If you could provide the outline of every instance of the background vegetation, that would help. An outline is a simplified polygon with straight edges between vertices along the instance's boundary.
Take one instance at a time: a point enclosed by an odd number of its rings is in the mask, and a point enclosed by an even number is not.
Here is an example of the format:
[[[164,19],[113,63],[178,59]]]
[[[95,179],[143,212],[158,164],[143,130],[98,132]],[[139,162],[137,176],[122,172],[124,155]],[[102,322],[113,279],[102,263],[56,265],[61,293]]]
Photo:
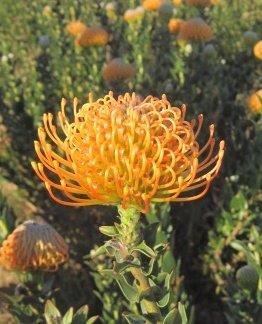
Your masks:
[[[88,303],[91,315],[100,315],[100,321],[107,323],[122,323],[121,313],[130,307],[121,296],[118,287],[107,278],[97,280],[97,272],[109,261],[100,257],[91,260],[86,257],[104,239],[97,228],[104,224],[113,223],[116,209],[107,207],[69,208],[56,205],[49,197],[31,169],[30,162],[35,157],[33,143],[43,112],[58,112],[62,96],[70,100],[76,95],[83,104],[89,92],[93,92],[96,97],[103,96],[112,89],[117,93],[133,90],[143,97],[149,94],[160,96],[165,92],[172,104],[179,105],[184,102],[188,107],[188,117],[203,113],[205,117],[205,129],[213,121],[216,125],[217,137],[226,140],[226,156],[221,174],[206,197],[200,201],[163,207],[159,217],[163,223],[162,234],[172,242],[172,252],[168,259],[176,270],[177,276],[174,284],[178,297],[187,307],[187,313],[192,313],[196,323],[261,323],[261,289],[246,289],[241,287],[236,277],[237,270],[248,264],[261,273],[261,162],[262,158],[261,115],[252,115],[247,106],[247,96],[261,88],[261,62],[253,54],[254,39],[245,37],[247,31],[256,32],[259,40],[261,28],[261,2],[257,0],[222,0],[216,5],[206,8],[190,6],[183,4],[166,11],[147,11],[142,19],[129,24],[122,18],[125,10],[142,4],[137,0],[120,0],[115,2],[115,9],[110,11],[106,5],[109,1],[74,0],[52,1],[24,1],[1,0],[0,7],[0,179],[0,242],[10,233],[15,225],[26,219],[41,216],[48,221],[63,235],[70,246],[70,261],[54,274],[35,274],[22,279],[23,284],[3,271],[2,296],[0,302],[1,312],[11,311],[14,323],[44,323],[44,306],[47,299],[52,299],[62,315],[72,306],[75,310]],[[212,27],[215,36],[208,49],[204,43],[180,44],[167,28],[170,17],[188,19],[199,15]],[[73,37],[68,34],[66,27],[69,22],[78,18],[89,26],[102,25],[110,35],[109,43],[105,46],[81,48],[75,45]],[[103,80],[102,69],[106,61],[118,57],[134,65],[136,72],[133,78],[113,85]],[[252,273],[246,272],[246,281],[253,282]]]

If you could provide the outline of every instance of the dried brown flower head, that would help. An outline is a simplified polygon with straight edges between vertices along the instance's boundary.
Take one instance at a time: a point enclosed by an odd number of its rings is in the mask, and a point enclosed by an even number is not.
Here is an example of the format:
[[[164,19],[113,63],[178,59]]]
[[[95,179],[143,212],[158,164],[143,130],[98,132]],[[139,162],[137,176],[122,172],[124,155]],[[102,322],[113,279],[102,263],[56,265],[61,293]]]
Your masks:
[[[52,271],[57,270],[58,266],[63,263],[68,259],[68,247],[64,240],[56,231],[52,226],[44,222],[36,222],[32,220],[29,220],[20,225],[9,235],[0,248],[0,265],[9,270],[34,270],[38,269],[48,271]]]

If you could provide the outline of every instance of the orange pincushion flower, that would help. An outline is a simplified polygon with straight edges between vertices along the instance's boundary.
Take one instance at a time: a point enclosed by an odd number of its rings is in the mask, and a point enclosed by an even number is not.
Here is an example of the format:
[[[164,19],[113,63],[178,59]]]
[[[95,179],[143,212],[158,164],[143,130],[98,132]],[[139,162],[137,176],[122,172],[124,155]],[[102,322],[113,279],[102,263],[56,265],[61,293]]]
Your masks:
[[[218,153],[213,154],[215,146],[214,133],[214,125],[210,126],[209,138],[204,146],[200,149],[197,139],[199,135],[203,119],[202,115],[198,115],[198,124],[194,119],[190,122],[185,120],[186,107],[172,107],[164,94],[161,99],[149,96],[143,100],[134,94],[126,94],[115,99],[112,92],[94,102],[90,94],[89,101],[78,110],[76,97],[74,101],[74,120],[70,123],[65,114],[65,99],[61,104],[61,111],[58,116],[64,136],[60,139],[56,128],[53,124],[53,114],[44,114],[43,119],[44,127],[38,129],[39,141],[35,141],[35,149],[41,163],[32,162],[32,165],[39,178],[44,182],[49,193],[56,202],[70,206],[79,206],[99,204],[120,204],[124,207],[133,206],[143,212],[149,211],[149,202],[188,201],[198,199],[207,192],[211,182],[216,176],[220,168],[224,152],[224,141],[220,142]],[[64,199],[54,191],[63,193]]]
[[[7,238],[3,243],[0,249],[0,265],[9,270],[34,270],[39,269],[47,271],[53,271],[57,269],[60,264],[65,262],[68,258],[68,247],[63,239],[55,230],[55,229],[45,222],[37,222],[30,220],[18,226]]]
[[[256,43],[253,49],[253,50],[255,57],[259,59],[260,60],[262,60],[262,40],[260,40],[260,41]]]
[[[179,31],[181,27],[181,24],[185,21],[181,19],[177,19],[174,18],[170,19],[170,20],[168,24],[168,28],[170,33],[177,34]]]
[[[154,11],[159,9],[163,2],[163,0],[144,0],[142,5],[145,9],[150,11]]]
[[[129,23],[132,22],[142,19],[144,15],[145,9],[141,6],[138,7],[134,9],[129,9],[125,11],[123,18],[125,21]]]
[[[107,44],[109,40],[109,36],[108,32],[104,29],[100,27],[90,27],[86,29],[85,29],[83,33],[78,36],[75,41],[76,45],[83,47],[96,46],[102,46]]]
[[[75,21],[70,22],[66,27],[67,32],[71,35],[73,36],[77,36],[83,33],[87,28],[87,27],[84,23],[79,20],[75,20]]]
[[[102,72],[104,80],[109,81],[125,80],[131,77],[135,74],[135,70],[133,66],[130,64],[125,63],[121,58],[115,58],[106,64]]]
[[[178,35],[178,39],[182,40],[191,41],[189,40],[196,41],[208,41],[212,39],[213,37],[213,33],[212,29],[208,26],[202,18],[196,17],[198,18],[193,18],[186,21],[180,26],[180,31]]]
[[[247,101],[248,107],[251,113],[258,114],[258,113],[262,113],[262,89],[261,89],[250,95]]]

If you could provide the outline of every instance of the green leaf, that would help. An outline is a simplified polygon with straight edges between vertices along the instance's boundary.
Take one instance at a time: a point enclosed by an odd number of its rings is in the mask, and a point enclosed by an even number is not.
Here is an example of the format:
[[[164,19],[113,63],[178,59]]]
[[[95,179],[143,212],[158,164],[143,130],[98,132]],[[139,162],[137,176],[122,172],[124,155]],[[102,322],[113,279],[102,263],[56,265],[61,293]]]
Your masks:
[[[45,304],[44,314],[47,324],[55,324],[60,322],[62,317],[61,318],[61,314],[54,304],[53,304],[51,300],[47,300]]]
[[[144,239],[147,245],[152,246],[155,244],[156,238],[156,234],[160,224],[159,222],[155,222],[146,226],[143,232]]]
[[[195,322],[195,306],[192,306],[190,310],[189,321],[188,319],[188,324],[194,324]]]
[[[152,273],[154,266],[154,265],[156,261],[155,257],[154,259],[153,257],[149,262],[147,270],[143,269],[145,270],[142,270],[145,275],[148,276]],[[144,263],[143,266],[144,268]]]
[[[94,251],[93,249],[92,254],[88,255],[88,258],[93,258],[91,259],[98,257],[98,256],[106,254],[107,250],[106,251],[106,247],[107,246],[103,245],[99,247]]]
[[[88,306],[86,305],[82,306],[82,307],[78,309],[73,318],[72,324],[86,324],[88,314],[89,310]]]
[[[165,285],[164,283],[166,293],[164,294],[162,299],[157,302],[158,306],[162,308],[166,306],[169,302],[171,294],[170,291],[170,286],[175,274],[175,273],[173,270],[172,272],[166,275],[165,280]]]
[[[92,324],[96,322],[97,319],[98,321],[99,317],[98,315],[95,316],[93,316],[86,321],[86,324]]]
[[[187,324],[188,322],[187,316],[186,314],[185,307],[180,301],[178,304],[178,310],[182,320],[182,324]]]
[[[73,314],[73,307],[70,307],[64,316],[62,320],[62,324],[72,324]]]
[[[145,324],[146,322],[146,318],[142,317],[144,316],[133,314],[127,313],[123,313],[123,315],[126,320],[129,324]]]
[[[122,292],[128,301],[132,303],[135,303],[139,301],[139,294],[137,289],[129,284],[125,278],[124,275],[119,274],[115,279],[117,282]]]
[[[170,273],[174,268],[175,266],[175,260],[172,251],[169,249],[164,253],[162,261],[162,271]]]
[[[247,201],[243,194],[240,192],[237,194],[231,199],[230,204],[230,209],[234,211],[239,211],[247,209],[248,205]]]
[[[138,251],[143,254],[149,257],[150,258],[155,258],[156,256],[156,254],[153,249],[148,246],[145,242],[146,241],[142,241],[140,244],[135,247],[134,247],[132,251]]]
[[[101,226],[100,225],[99,230],[102,234],[112,237],[113,237],[119,234],[118,231],[115,226]]]
[[[140,300],[144,299],[152,301],[158,300],[163,297],[163,291],[156,285],[149,288],[145,291],[143,291],[140,295]]]
[[[133,261],[125,261],[120,263],[118,262],[115,263],[114,267],[114,271],[118,273],[122,273],[130,269],[128,268],[139,267],[140,269],[141,265],[139,259],[135,258],[134,259]]]
[[[246,253],[248,253],[248,251],[245,245],[245,244],[238,240],[236,240],[234,241],[230,244],[232,248],[233,248],[239,251]]]
[[[161,308],[166,307],[169,302],[171,293],[170,295],[170,292],[167,292],[160,301],[157,302],[157,305]]]
[[[163,324],[174,324],[175,322],[175,320],[178,314],[178,310],[177,308],[173,308],[166,316],[164,319]]]

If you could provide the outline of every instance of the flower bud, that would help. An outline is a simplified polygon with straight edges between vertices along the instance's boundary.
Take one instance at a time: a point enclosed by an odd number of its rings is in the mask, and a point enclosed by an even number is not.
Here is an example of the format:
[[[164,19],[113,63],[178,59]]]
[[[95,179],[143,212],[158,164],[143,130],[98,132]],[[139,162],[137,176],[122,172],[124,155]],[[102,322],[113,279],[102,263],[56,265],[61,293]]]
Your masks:
[[[236,277],[237,281],[241,287],[247,289],[251,291],[256,290],[258,283],[259,277],[258,273],[254,267],[250,265],[246,265],[237,270]]]

